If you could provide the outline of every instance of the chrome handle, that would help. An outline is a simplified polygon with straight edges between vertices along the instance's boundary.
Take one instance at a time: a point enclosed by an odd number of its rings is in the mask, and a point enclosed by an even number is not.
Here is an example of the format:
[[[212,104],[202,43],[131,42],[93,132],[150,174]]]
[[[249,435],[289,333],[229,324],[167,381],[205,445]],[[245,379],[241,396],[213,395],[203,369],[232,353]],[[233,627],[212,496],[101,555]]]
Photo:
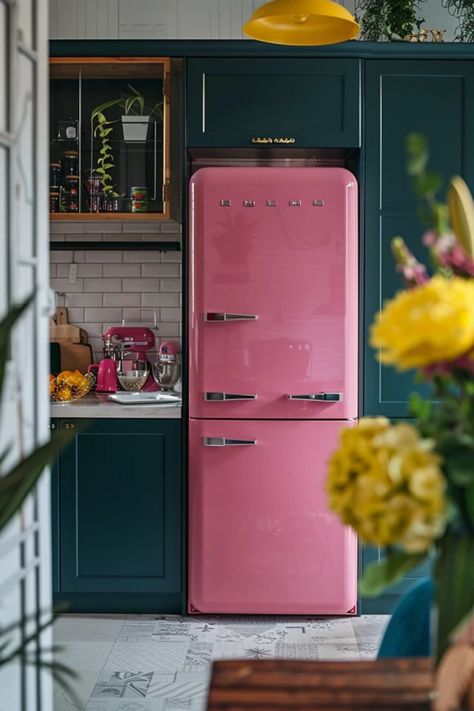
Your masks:
[[[231,439],[223,437],[203,437],[203,445],[209,447],[215,447],[238,446],[252,446],[257,444],[257,440]]]
[[[204,312],[204,321],[209,322],[237,321],[242,321],[257,320],[259,315],[253,314],[229,313],[222,312]]]
[[[210,402],[214,402],[248,400],[256,400],[258,395],[254,394],[240,394],[236,393],[216,392],[205,392],[203,395],[204,400]]]
[[[334,392],[323,392],[319,393],[298,395],[289,395],[286,397],[290,400],[316,401],[319,402],[323,401],[334,402],[340,402],[344,399],[342,393]]]
[[[68,423],[64,424],[64,429],[75,429],[76,425],[72,423]]]

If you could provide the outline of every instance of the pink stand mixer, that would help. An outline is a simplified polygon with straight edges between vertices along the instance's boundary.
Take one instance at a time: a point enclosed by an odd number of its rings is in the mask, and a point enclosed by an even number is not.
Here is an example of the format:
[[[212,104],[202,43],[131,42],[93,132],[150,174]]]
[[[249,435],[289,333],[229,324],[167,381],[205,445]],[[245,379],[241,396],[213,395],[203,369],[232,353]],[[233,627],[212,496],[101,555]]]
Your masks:
[[[155,391],[159,389],[151,372],[151,365],[146,354],[155,347],[155,335],[150,328],[142,326],[110,326],[103,335],[104,345],[104,358],[97,364],[90,366],[88,370],[97,370],[97,377],[96,392],[115,392],[120,389],[120,383],[126,390],[134,390]]]

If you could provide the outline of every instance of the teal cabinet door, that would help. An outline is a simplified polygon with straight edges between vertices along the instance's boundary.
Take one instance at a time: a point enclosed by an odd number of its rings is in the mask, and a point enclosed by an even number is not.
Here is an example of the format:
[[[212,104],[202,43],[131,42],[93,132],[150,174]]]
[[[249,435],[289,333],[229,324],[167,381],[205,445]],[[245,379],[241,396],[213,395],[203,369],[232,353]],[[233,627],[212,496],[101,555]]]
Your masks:
[[[402,285],[400,275],[396,273],[390,249],[390,241],[393,236],[401,235],[418,258],[426,262],[427,254],[421,243],[423,227],[416,213],[416,201],[406,170],[405,140],[410,132],[419,132],[425,135],[429,143],[432,158],[430,166],[443,174],[447,181],[453,174],[461,174],[474,189],[474,69],[472,62],[456,61],[367,60],[365,76],[365,169],[364,204],[365,208],[364,349],[364,414],[406,417],[408,394],[416,389],[426,393],[422,386],[415,386],[412,372],[401,374],[378,363],[369,344],[369,327],[377,311]]]
[[[62,423],[62,427],[77,427],[78,431],[72,444],[59,456],[55,472],[57,497],[58,524],[56,548],[59,552],[58,570],[59,594],[56,601],[66,601],[73,612],[88,609],[103,611],[181,611],[183,526],[182,521],[181,426],[180,420],[78,420]]]
[[[283,59],[257,58],[227,59],[189,59],[188,64],[187,81],[188,103],[188,131],[187,142],[190,147],[225,147],[277,146],[314,147],[356,147],[360,145],[360,59]]]

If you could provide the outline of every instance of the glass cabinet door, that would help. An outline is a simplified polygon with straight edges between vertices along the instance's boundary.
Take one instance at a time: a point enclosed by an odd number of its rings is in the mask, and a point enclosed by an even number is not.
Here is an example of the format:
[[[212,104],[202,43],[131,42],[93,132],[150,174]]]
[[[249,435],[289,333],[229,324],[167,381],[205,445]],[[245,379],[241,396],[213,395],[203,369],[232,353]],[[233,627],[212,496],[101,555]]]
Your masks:
[[[168,91],[170,60],[166,58],[112,58],[108,57],[70,58],[55,57],[51,59],[50,126],[50,167],[49,176],[50,211],[52,219],[143,219],[169,218],[169,119],[170,109]]]

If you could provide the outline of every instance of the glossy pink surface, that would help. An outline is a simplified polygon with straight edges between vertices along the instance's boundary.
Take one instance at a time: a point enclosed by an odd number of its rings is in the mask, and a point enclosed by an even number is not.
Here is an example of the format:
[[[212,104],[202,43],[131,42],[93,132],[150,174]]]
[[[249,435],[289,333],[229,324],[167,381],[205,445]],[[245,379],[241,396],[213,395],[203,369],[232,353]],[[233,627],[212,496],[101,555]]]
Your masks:
[[[329,421],[242,421],[190,420],[189,495],[190,591],[189,606],[191,612],[297,614],[347,614],[357,603],[357,543],[355,535],[327,510],[324,483],[328,456],[335,447],[340,427],[354,424]],[[203,445],[203,437],[220,437],[256,440],[255,446],[208,447]]]
[[[190,327],[190,416],[201,418],[342,419],[357,417],[357,319],[358,307],[357,252],[357,184],[353,174],[342,168],[237,168],[203,168],[194,174],[190,185],[191,215]],[[308,402],[287,399],[288,394],[308,394],[322,392],[342,392],[342,402]],[[257,315],[258,319],[246,321],[206,322],[203,315],[209,311]],[[204,392],[256,394],[257,400],[204,402]],[[254,207],[244,207],[244,201],[254,201]],[[230,201],[230,206],[221,206],[220,200]],[[302,205],[290,205],[288,201],[299,201]]]

